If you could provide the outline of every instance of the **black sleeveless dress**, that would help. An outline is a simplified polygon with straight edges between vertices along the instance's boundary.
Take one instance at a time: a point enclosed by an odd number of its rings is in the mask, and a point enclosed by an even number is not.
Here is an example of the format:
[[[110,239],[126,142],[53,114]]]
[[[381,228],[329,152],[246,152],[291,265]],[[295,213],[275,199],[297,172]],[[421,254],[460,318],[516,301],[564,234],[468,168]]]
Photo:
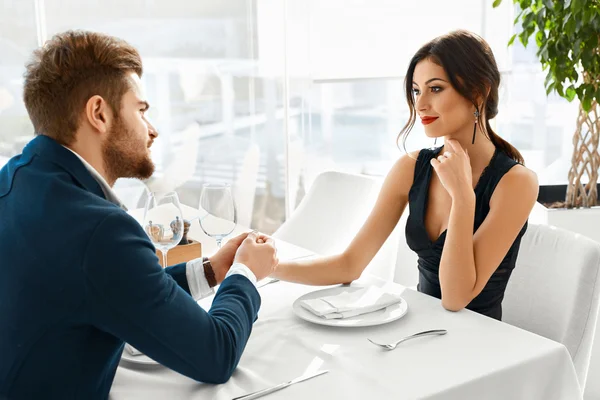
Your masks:
[[[409,193],[409,215],[406,226],[406,237],[408,246],[418,254],[419,283],[417,287],[419,291],[437,298],[441,298],[441,291],[439,279],[439,267],[446,236],[445,230],[436,241],[431,241],[425,227],[425,213],[427,205],[430,180],[433,172],[433,168],[430,163],[431,158],[438,156],[442,147],[432,149],[424,149],[420,151],[415,167],[414,181]],[[508,281],[514,268],[522,237],[527,229],[526,222],[514,242],[481,293],[468,304],[466,308],[501,321],[502,309],[501,304]],[[482,173],[475,187],[476,200],[474,224],[474,233],[479,227],[489,213],[489,202],[496,187],[501,179],[517,162],[510,158],[503,152],[496,149],[489,164]]]

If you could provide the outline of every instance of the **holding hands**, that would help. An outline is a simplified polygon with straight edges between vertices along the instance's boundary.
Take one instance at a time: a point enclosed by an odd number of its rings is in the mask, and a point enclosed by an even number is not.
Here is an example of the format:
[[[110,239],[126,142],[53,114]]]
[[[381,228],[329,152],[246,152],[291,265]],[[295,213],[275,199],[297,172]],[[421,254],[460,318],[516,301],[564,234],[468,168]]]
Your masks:
[[[262,279],[272,273],[278,264],[277,253],[273,239],[267,236],[254,231],[249,233],[243,233],[231,239],[220,249],[210,259],[217,283],[222,282],[233,263],[238,262],[242,263],[248,267],[256,276],[258,280]]]
[[[279,262],[277,255],[277,251],[272,238],[254,231],[247,235],[235,254],[234,261],[246,265],[255,275],[258,281],[273,273]]]
[[[431,164],[436,172],[442,184],[453,200],[454,200],[467,193],[473,192],[472,176],[472,172],[469,155],[456,140],[447,140],[445,152],[436,158],[431,159]]]

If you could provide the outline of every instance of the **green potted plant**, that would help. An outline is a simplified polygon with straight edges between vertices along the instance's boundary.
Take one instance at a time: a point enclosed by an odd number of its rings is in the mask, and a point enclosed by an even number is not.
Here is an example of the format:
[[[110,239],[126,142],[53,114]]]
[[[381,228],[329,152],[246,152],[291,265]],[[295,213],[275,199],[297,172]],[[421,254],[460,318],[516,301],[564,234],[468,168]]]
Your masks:
[[[514,21],[514,25],[520,25],[521,31],[510,38],[508,45],[512,45],[516,37],[526,48],[533,36],[538,47],[537,55],[546,74],[545,85],[547,94],[554,92],[571,102],[577,98],[579,102],[579,111],[574,124],[573,143],[574,147],[563,202],[554,205],[563,209],[545,207],[539,203],[549,203],[557,199],[543,198],[548,192],[541,186],[538,201],[529,221],[558,226],[590,237],[600,242],[600,208],[592,208],[598,204],[598,175],[600,167],[599,141],[600,133],[600,0],[512,0],[521,9]],[[589,373],[592,377],[600,372],[600,345],[595,343]],[[600,383],[589,379],[585,389],[586,396],[600,396]],[[503,0],[494,0],[493,6],[498,7]]]
[[[538,48],[537,55],[546,74],[545,82],[547,94],[554,92],[571,102],[577,97],[580,103],[573,140],[574,145],[572,163],[568,177],[568,184],[564,206],[568,208],[591,207],[597,205],[598,195],[597,184],[600,165],[600,156],[598,152],[600,133],[600,109],[598,103],[600,96],[600,0],[513,0],[520,8],[520,12],[514,21],[514,25],[521,25],[522,31],[518,34],[513,35],[509,42],[509,47],[517,37],[526,48],[533,35]],[[494,0],[493,6],[498,7],[503,0]]]
[[[573,143],[574,147],[565,191],[561,203],[556,203],[551,207],[562,207],[562,210],[546,208],[538,204],[537,208],[540,213],[540,206],[546,214],[543,222],[577,231],[600,241],[600,233],[597,228],[599,219],[594,220],[590,214],[590,208],[598,204],[598,175],[600,168],[600,154],[598,150],[600,133],[600,0],[513,0],[520,10],[513,23],[521,27],[521,31],[511,37],[508,46],[512,45],[517,38],[526,47],[534,39],[538,47],[537,56],[546,74],[545,85],[547,94],[554,92],[569,101],[579,100],[579,111],[574,123]],[[543,198],[548,191],[541,187],[539,203],[551,203],[557,199]],[[492,7],[498,7],[503,0],[495,0]]]

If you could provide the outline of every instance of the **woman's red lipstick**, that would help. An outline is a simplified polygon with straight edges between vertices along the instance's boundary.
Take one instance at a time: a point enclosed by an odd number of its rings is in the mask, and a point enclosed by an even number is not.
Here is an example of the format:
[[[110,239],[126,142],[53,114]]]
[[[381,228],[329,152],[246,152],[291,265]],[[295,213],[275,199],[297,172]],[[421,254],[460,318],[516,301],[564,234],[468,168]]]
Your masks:
[[[439,118],[437,117],[421,117],[421,121],[423,125],[427,125],[433,122]]]

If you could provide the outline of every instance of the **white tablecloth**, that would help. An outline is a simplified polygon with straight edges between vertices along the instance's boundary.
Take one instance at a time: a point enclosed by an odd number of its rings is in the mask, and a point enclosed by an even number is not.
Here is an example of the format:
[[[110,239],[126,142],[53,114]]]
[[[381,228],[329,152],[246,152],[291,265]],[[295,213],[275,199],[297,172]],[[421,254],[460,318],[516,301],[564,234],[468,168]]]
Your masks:
[[[195,382],[160,365],[138,365],[122,360],[117,372],[110,396],[111,400],[160,399],[228,399],[286,381],[310,371],[329,369],[329,373],[269,395],[265,399],[434,399],[455,400],[476,399],[507,400],[576,400],[582,398],[573,366],[567,351],[561,344],[466,310],[456,313],[444,311],[438,299],[404,288],[403,296],[409,306],[408,312],[403,318],[385,325],[357,328],[338,328],[316,325],[299,319],[292,311],[292,302],[303,294],[322,288],[279,282],[260,288],[262,306],[251,336],[239,365],[232,378],[224,385],[210,385]],[[390,342],[416,332],[430,329],[448,329],[448,335],[422,338],[402,343],[394,352],[383,351],[368,342],[367,337],[382,342]],[[289,250],[297,257],[301,253],[292,246],[281,244],[280,257],[286,259],[285,250]],[[367,276],[361,279],[361,284],[383,284],[381,280]],[[207,309],[211,299],[205,299],[199,303]]]

